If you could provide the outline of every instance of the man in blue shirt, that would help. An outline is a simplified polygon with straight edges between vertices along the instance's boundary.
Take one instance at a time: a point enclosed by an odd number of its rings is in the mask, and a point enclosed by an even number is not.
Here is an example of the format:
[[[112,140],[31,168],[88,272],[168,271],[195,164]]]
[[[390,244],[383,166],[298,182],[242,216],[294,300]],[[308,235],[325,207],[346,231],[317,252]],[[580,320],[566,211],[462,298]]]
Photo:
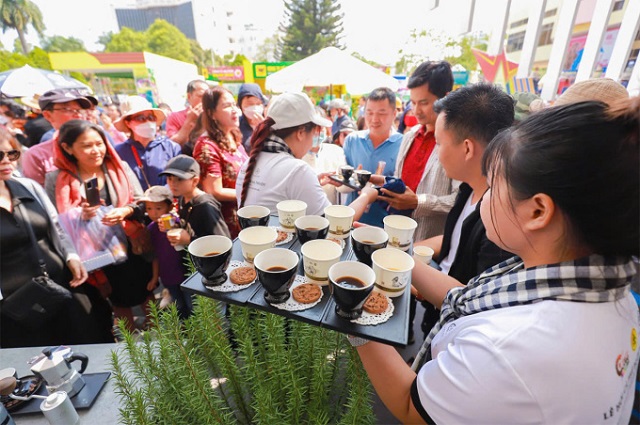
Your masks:
[[[347,163],[357,169],[361,165],[362,169],[387,176],[394,176],[396,161],[403,135],[397,132],[392,128],[396,113],[396,95],[391,89],[382,87],[372,91],[367,98],[365,109],[365,118],[369,129],[351,133],[345,140],[344,151]],[[360,222],[376,226],[383,227],[383,218],[388,214],[377,202],[370,206],[369,211],[361,216]],[[384,170],[377,170],[380,161],[385,161]],[[351,194],[349,202],[355,199],[355,194]]]

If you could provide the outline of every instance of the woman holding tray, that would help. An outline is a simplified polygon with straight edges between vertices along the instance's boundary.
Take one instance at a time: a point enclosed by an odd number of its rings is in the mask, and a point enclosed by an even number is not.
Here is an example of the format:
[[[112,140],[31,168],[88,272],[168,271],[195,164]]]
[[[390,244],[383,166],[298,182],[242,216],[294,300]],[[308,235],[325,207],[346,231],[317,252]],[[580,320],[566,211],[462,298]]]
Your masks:
[[[640,349],[638,309],[629,285],[638,279],[640,177],[639,173],[640,97],[609,107],[599,102],[586,102],[543,110],[496,137],[485,151],[484,170],[491,188],[482,201],[481,214],[490,241],[518,255],[489,269],[464,286],[423,264],[417,264],[413,272],[413,284],[427,300],[441,309],[440,319],[425,341],[411,370],[391,346],[350,337],[381,399],[400,421],[408,423],[627,423],[631,414]]]
[[[307,205],[307,215],[322,215],[324,208],[331,204],[322,188],[323,184],[332,183],[328,177],[331,173],[322,173],[317,175],[313,169],[301,159],[311,148],[314,136],[319,132],[319,127],[330,127],[332,122],[319,116],[306,93],[285,93],[276,97],[269,106],[266,119],[256,127],[251,140],[252,147],[248,160],[242,168],[236,182],[236,192],[239,208],[248,205],[263,205],[270,209],[273,214],[277,212],[276,206],[279,201],[292,199],[304,201]],[[361,191],[361,195],[350,206],[356,211],[354,221],[360,217],[369,203],[376,198],[377,190],[370,188],[366,188]]]

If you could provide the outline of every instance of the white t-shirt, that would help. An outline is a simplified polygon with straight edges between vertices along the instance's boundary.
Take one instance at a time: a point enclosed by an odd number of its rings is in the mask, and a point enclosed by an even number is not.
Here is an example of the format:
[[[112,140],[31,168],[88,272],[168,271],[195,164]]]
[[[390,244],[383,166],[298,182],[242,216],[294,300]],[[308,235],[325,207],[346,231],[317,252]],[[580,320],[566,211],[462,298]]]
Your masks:
[[[452,264],[456,257],[460,241],[462,226],[465,219],[475,210],[477,203],[471,204],[471,201],[473,197],[473,192],[471,192],[455,225],[452,233],[451,240],[450,249],[446,257],[443,258],[439,264],[440,268],[443,273],[448,274]]]
[[[318,180],[316,172],[305,162],[285,153],[277,153],[261,152],[256,163],[244,205],[260,205],[269,208],[272,214],[277,214],[276,204],[284,200],[301,200],[307,204],[306,215],[323,215],[324,208],[331,205]],[[236,183],[236,195],[239,202],[248,161],[246,162],[239,173]]]
[[[432,346],[433,360],[424,365],[417,377],[417,391],[421,405],[436,423],[457,424],[497,424],[534,423],[613,424],[628,423],[632,409],[638,361],[638,308],[632,294],[617,302],[599,303],[548,301],[487,311],[458,319],[446,325],[435,337]]]

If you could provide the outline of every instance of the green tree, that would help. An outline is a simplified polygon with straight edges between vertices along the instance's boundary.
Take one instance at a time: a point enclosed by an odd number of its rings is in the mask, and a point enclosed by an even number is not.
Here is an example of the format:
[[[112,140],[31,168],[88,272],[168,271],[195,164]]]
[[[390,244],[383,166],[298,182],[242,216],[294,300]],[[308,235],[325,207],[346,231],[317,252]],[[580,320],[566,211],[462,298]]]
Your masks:
[[[103,45],[103,51],[106,51],[106,47],[108,46],[112,39],[114,35],[115,34],[111,31],[104,33],[98,37],[98,39],[97,43]]]
[[[486,48],[487,36],[482,34],[469,34],[455,38],[451,37],[440,31],[430,29],[421,31],[413,30],[410,35],[410,37],[403,48],[399,51],[400,59],[395,63],[396,73],[404,73],[408,75],[421,63],[427,60],[445,60],[454,65],[459,64],[471,72],[477,68],[477,62],[471,50],[473,48],[481,49]]]
[[[341,7],[338,0],[285,0],[284,20],[279,29],[283,34],[282,41],[282,54],[280,59],[286,61],[293,61],[302,59],[317,52],[323,48],[330,46],[341,48],[340,40],[343,32]]]
[[[136,31],[125,26],[119,33],[113,34],[105,48],[105,52],[140,52],[148,49],[147,44],[147,38],[145,33]]]
[[[277,61],[280,59],[281,55],[282,40],[279,33],[275,33],[272,37],[268,37],[257,47],[257,51],[255,61],[260,62],[268,62]]]
[[[57,35],[50,37],[44,37],[42,41],[42,46],[45,51],[50,52],[73,52],[86,51],[86,47],[82,41],[74,37],[65,37]]]
[[[27,56],[27,63],[32,66],[38,68],[51,70],[52,68],[48,53],[44,50],[38,47],[34,47]]]
[[[368,64],[377,68],[380,68],[382,65],[374,61],[369,60],[357,52],[352,52],[352,54],[351,55],[360,60]]]
[[[484,34],[468,34],[458,38],[456,42],[460,52],[456,55],[446,56],[445,59],[453,65],[459,64],[469,71],[474,71],[478,67],[478,63],[472,51],[472,48],[478,49],[486,52],[488,37]]]
[[[212,55],[212,51],[210,49],[204,50],[201,46],[196,40],[189,39],[190,47],[191,54],[194,62],[198,68],[199,73],[203,68],[213,65]]]
[[[222,57],[222,62],[219,64],[222,66],[241,66],[245,63],[244,62],[249,60],[245,56],[241,54],[236,54],[231,53],[227,54]]]
[[[145,31],[149,51],[161,55],[185,62],[194,63],[194,58],[191,52],[191,45],[188,38],[176,27],[165,20],[160,19],[156,19],[152,25]]]
[[[4,32],[8,29],[15,29],[18,33],[23,52],[26,56],[29,50],[25,35],[28,30],[28,26],[31,25],[41,37],[45,29],[41,12],[37,5],[29,0],[1,0],[0,5],[0,23]]]

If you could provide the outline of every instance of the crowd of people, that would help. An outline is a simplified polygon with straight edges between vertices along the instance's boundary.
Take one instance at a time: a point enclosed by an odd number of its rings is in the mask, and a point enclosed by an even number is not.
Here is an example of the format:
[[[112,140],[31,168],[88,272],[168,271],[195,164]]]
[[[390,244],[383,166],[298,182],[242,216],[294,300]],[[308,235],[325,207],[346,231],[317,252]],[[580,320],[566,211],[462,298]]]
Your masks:
[[[305,93],[285,93],[267,98],[257,84],[243,84],[236,99],[228,89],[198,80],[188,83],[186,109],[169,113],[134,95],[120,105],[98,106],[96,99],[70,90],[54,90],[40,95],[38,132],[18,131],[7,117],[0,131],[0,211],[3,229],[0,254],[1,294],[6,300],[27,280],[38,275],[30,241],[23,222],[30,221],[52,277],[72,289],[74,306],[35,332],[25,332],[20,323],[1,319],[0,347],[113,341],[113,317],[135,330],[132,307],[148,305],[159,285],[166,288],[183,318],[192,314],[192,300],[179,286],[185,276],[184,247],[198,237],[214,234],[235,238],[240,230],[236,210],[247,205],[263,205],[276,214],[276,203],[290,198],[305,201],[308,214],[320,214],[330,204],[348,204],[355,209],[357,224],[382,227],[385,215],[403,214],[417,221],[413,244],[432,247],[437,268],[417,262],[412,275],[411,323],[420,304],[425,308],[414,362],[410,367],[391,346],[350,337],[378,394],[395,416],[403,422],[507,423],[521,417],[534,422],[598,422],[613,417],[618,424],[630,416],[638,361],[638,309],[629,287],[638,283],[640,98],[630,98],[622,85],[607,79],[589,80],[572,86],[550,106],[534,95],[510,96],[497,86],[481,83],[453,90],[453,76],[449,63],[428,61],[419,65],[408,80],[408,108],[386,87],[375,88],[353,108],[340,98],[317,107]],[[126,260],[87,271],[58,219],[73,209],[83,221],[123,228],[127,241]],[[330,177],[343,165],[371,172],[370,184],[355,192]],[[100,202],[92,204],[85,181],[95,180]],[[27,217],[15,207],[20,204],[27,206]],[[409,344],[417,341],[410,324]],[[14,105],[0,110],[6,118]]]

